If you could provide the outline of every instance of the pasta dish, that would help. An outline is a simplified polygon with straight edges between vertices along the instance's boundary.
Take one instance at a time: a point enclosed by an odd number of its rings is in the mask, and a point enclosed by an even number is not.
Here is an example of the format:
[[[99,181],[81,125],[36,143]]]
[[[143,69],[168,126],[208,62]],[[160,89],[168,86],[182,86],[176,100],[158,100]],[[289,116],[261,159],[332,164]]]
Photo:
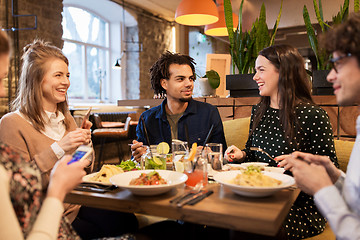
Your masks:
[[[274,187],[278,186],[283,182],[281,181],[263,174],[260,170],[250,166],[241,174],[239,174],[230,182],[233,184],[241,185],[242,186],[263,187]]]
[[[113,176],[117,174],[125,172],[119,167],[114,165],[104,164],[99,172],[88,180],[93,181],[105,183],[110,183],[109,179]]]

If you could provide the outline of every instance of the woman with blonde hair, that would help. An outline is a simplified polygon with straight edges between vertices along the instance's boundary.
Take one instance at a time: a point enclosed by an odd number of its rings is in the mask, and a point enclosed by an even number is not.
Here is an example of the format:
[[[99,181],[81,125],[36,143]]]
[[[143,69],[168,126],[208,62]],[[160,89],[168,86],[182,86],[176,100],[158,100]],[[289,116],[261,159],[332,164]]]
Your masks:
[[[42,183],[45,188],[48,184],[50,171],[58,160],[66,154],[70,154],[81,145],[91,145],[91,122],[87,121],[84,128],[78,128],[68,109],[67,96],[67,91],[70,86],[68,66],[68,60],[59,48],[40,40],[36,40],[24,48],[22,70],[19,81],[19,89],[18,94],[12,105],[12,112],[5,115],[0,121],[0,140],[16,150],[27,159],[36,163],[42,174]],[[85,239],[118,236],[125,231],[137,230],[137,222],[134,215],[96,209],[75,205],[65,204],[65,214],[81,237]],[[92,163],[87,168],[88,174],[92,169]],[[94,156],[92,155],[89,160],[93,163]]]

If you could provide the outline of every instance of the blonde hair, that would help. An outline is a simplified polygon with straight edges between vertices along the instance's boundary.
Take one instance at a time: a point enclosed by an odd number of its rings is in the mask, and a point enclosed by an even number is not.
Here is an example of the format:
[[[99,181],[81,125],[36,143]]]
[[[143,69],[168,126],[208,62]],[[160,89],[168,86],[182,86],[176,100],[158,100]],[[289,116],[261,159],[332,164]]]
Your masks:
[[[44,113],[42,98],[42,89],[41,84],[47,69],[46,68],[46,63],[52,59],[59,59],[64,61],[68,66],[69,64],[68,60],[60,49],[42,40],[34,40],[34,42],[24,47],[24,53],[22,57],[22,68],[19,80],[19,85],[17,97],[12,103],[12,110],[18,110],[27,117],[37,130],[44,130],[45,124]],[[68,104],[67,97],[65,101],[57,104],[57,110],[61,112],[66,116],[68,112]],[[67,130],[70,125],[70,121],[65,117],[65,124]]]

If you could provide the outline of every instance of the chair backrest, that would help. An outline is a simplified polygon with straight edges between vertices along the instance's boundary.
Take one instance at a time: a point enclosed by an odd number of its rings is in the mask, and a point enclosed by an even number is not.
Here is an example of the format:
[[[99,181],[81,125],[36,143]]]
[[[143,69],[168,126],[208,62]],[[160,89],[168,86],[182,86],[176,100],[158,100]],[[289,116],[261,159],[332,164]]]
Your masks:
[[[103,128],[102,123],[102,121],[99,115],[97,114],[93,114],[93,118],[94,124],[95,129]]]
[[[131,118],[129,115],[126,119],[125,123],[124,130],[128,132],[129,130]]]

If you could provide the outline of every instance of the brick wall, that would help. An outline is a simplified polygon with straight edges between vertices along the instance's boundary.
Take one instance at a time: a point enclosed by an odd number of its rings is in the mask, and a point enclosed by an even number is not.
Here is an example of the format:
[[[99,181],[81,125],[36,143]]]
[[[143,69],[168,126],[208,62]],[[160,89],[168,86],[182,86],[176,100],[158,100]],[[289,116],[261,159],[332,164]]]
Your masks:
[[[61,27],[62,17],[61,13],[63,7],[62,0],[51,0],[41,1],[41,5],[38,0],[14,0],[14,10],[15,14],[23,15],[27,15],[29,14],[37,16],[37,28],[34,30],[9,31],[8,33],[12,40],[13,48],[14,52],[12,57],[10,74],[9,75],[11,90],[8,94],[8,98],[2,98],[0,102],[0,114],[2,115],[8,111],[8,103],[14,98],[17,84],[17,80],[19,76],[20,58],[23,52],[22,51],[23,47],[32,41],[33,39],[38,38],[43,39],[51,43],[60,48],[63,46],[62,35],[62,25]],[[17,28],[31,28],[35,26],[35,17],[23,17],[13,18],[11,12],[11,0],[0,0],[0,26],[3,28],[19,27]],[[8,83],[6,78],[5,82],[5,86],[8,87]]]

